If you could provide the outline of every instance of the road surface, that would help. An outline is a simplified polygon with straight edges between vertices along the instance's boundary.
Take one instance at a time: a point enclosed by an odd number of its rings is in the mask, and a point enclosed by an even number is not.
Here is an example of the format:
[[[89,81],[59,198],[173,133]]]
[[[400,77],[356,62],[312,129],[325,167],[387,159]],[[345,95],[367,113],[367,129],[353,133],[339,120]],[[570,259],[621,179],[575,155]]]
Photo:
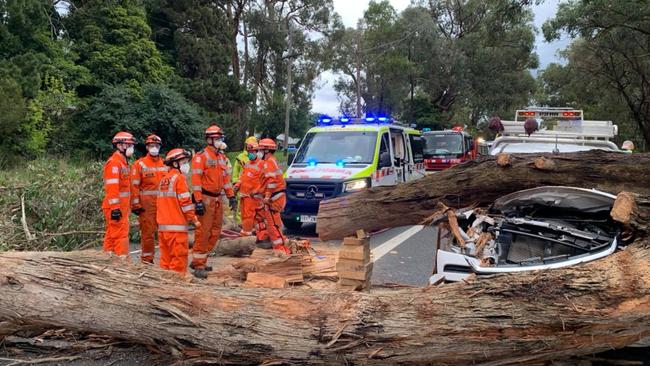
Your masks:
[[[436,232],[436,228],[417,226],[405,226],[384,231],[372,235],[370,242],[374,264],[372,278],[372,284],[401,284],[417,286],[426,286],[432,273],[435,257],[435,252],[434,248]],[[299,231],[292,231],[287,234],[291,236],[299,236],[312,239],[316,239],[315,225],[306,225]],[[140,255],[140,243],[132,243],[130,251],[134,260],[138,260]],[[158,264],[159,254],[157,247],[155,260]],[[340,245],[340,240],[333,243]]]

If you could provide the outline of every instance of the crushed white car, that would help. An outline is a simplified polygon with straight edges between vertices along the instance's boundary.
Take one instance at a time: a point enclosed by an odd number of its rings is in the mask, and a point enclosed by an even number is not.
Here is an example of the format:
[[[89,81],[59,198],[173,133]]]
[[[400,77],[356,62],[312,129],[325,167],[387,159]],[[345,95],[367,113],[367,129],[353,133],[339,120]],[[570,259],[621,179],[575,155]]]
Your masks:
[[[471,209],[455,211],[454,219],[442,219],[437,222],[439,228],[437,240],[436,262],[433,274],[430,279],[431,284],[459,281],[473,274],[484,275],[562,268],[596,260],[612,254],[619,246],[620,225],[611,219],[610,214],[616,196],[601,191],[570,187],[548,186],[520,191],[498,198],[489,209]]]

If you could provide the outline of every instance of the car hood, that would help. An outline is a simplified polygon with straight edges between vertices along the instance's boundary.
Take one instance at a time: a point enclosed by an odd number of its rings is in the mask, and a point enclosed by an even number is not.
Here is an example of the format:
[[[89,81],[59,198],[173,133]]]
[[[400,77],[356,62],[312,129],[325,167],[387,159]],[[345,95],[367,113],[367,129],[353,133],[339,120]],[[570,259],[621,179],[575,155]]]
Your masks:
[[[544,186],[520,191],[501,197],[494,201],[492,208],[501,211],[508,211],[519,206],[537,204],[551,207],[576,209],[585,212],[595,212],[605,209],[609,210],[613,204],[616,197],[611,194],[593,189],[586,189],[573,187],[557,186]]]
[[[334,164],[319,164],[315,166],[295,167],[291,167],[286,171],[286,179],[320,179],[343,180],[351,179],[359,177],[368,176],[371,170],[368,165],[360,165],[353,167],[338,167]]]

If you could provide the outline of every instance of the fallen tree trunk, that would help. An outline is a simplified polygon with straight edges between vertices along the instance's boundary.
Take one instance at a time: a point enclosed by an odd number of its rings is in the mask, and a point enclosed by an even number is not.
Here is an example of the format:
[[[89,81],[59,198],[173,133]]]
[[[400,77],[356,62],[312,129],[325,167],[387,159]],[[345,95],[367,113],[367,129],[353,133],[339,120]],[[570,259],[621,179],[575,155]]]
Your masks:
[[[250,255],[254,251],[256,247],[256,237],[252,236],[243,237],[230,239],[221,239],[215,249],[215,254],[221,256],[242,257]]]
[[[546,185],[559,185],[599,189],[615,194],[626,190],[650,195],[650,186],[647,182],[650,175],[650,154],[626,154],[591,151],[583,153],[539,156],[533,155],[516,155],[502,160],[501,166],[494,157],[484,157],[477,161],[471,161],[413,182],[392,187],[377,187],[363,192],[323,201],[320,205],[317,221],[317,232],[322,240],[339,239],[352,234],[358,229],[369,231],[393,227],[418,224],[432,213],[438,201],[455,208],[465,207],[475,204],[486,205],[503,195],[516,191]]]
[[[472,281],[422,289],[374,290],[367,293],[326,290],[277,290],[212,287],[180,278],[173,274],[91,251],[63,253],[5,253],[0,255],[0,332],[5,328],[62,328],[111,336],[161,348],[180,357],[229,364],[273,363],[372,364],[382,361],[391,363],[488,364],[512,364],[559,359],[623,347],[650,336],[650,241],[647,236],[650,213],[650,197],[631,195],[633,202],[625,206],[618,202],[615,217],[626,225],[637,240],[625,249],[603,259],[584,265],[550,271],[483,277]]]

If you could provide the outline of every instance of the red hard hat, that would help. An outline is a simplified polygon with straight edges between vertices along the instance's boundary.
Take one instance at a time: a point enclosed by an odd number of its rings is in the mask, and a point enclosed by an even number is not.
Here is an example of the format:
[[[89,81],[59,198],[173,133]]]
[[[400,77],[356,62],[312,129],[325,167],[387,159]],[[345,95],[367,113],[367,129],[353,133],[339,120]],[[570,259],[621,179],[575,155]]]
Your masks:
[[[164,164],[166,165],[170,165],[174,162],[185,158],[191,158],[192,155],[190,151],[178,148],[175,148],[168,152],[164,160]]]
[[[134,144],[137,142],[136,140],[131,133],[125,132],[119,132],[113,137],[112,142],[113,144],[124,143],[130,143]]]
[[[248,142],[245,147],[246,151],[255,151],[259,150],[259,144],[256,142]]]
[[[274,140],[273,140],[269,138],[265,138],[261,140],[260,139],[259,145],[258,143],[259,149],[268,150],[277,150],[277,146]]]
[[[205,137],[208,138],[213,137],[219,135],[223,135],[222,129],[218,126],[216,125],[212,125],[206,129],[205,132]]]
[[[162,141],[160,137],[154,134],[152,134],[148,136],[145,141],[145,145],[150,144],[162,144]]]

